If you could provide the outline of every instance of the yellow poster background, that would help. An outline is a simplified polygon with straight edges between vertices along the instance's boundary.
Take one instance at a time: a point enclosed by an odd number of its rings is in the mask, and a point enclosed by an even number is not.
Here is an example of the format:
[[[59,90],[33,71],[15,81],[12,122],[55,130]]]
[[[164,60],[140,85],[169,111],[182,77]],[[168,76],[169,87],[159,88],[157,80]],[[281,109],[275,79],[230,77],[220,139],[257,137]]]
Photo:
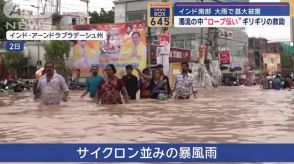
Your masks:
[[[172,63],[170,64],[171,70],[171,80],[170,78],[171,82],[171,85],[174,86],[175,84],[176,79],[176,75],[181,73],[181,64],[179,63]]]
[[[89,30],[106,31],[107,35],[107,39],[102,41],[79,41],[75,42],[73,47],[72,68],[73,74],[77,68],[81,70],[81,76],[89,76],[91,67],[94,66],[99,66],[99,73],[101,74],[104,68],[108,64],[114,64],[117,69],[117,76],[123,76],[125,71],[125,66],[129,64],[137,66],[141,69],[146,68],[147,55],[146,42],[145,21],[136,21],[134,22],[111,24],[83,25],[74,26],[76,30]]]

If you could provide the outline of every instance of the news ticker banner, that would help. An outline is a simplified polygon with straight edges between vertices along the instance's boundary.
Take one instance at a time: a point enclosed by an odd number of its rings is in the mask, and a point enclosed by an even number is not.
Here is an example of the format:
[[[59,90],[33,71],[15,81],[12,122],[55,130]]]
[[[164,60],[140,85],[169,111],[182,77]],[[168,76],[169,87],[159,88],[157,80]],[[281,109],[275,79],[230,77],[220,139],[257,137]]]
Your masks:
[[[289,3],[283,3],[279,2],[275,3],[244,3],[240,2],[228,3],[198,3],[180,2],[174,4],[174,26],[177,27],[265,27],[269,27],[290,26],[290,10]]]
[[[294,144],[194,144],[189,144],[0,144],[0,162],[294,162]]]

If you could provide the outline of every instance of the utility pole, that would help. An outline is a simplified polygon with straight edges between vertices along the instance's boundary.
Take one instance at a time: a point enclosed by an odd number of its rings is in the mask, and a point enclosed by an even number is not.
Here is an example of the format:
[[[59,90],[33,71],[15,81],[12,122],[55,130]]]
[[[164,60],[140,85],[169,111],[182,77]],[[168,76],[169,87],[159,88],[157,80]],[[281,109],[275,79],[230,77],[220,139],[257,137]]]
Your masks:
[[[37,25],[37,31],[39,31],[39,23],[40,9],[40,0],[37,1],[37,6],[33,5],[30,6],[33,7],[37,9],[36,21]],[[37,69],[39,69],[41,65],[40,58],[40,40],[37,40],[37,64],[36,62],[37,66]]]
[[[147,56],[148,54],[147,59],[147,65],[148,67],[151,66],[151,38],[152,40],[151,32],[151,28],[149,27],[147,27],[148,42],[148,51],[146,52],[148,52]]]
[[[87,14],[89,14],[89,0],[86,1],[87,9]]]
[[[56,0],[56,4],[55,13],[56,13],[60,14],[61,2],[61,0]]]
[[[86,24],[89,24],[89,6],[90,0],[80,0],[81,2],[85,2],[86,3],[86,7],[87,17],[88,19]]]

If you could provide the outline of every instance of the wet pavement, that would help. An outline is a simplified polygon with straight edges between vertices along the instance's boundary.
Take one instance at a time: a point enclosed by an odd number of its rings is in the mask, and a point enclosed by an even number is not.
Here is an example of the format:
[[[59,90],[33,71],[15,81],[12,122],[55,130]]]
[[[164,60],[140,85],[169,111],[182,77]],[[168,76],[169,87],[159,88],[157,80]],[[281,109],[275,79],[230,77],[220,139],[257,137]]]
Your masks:
[[[43,106],[34,100],[31,93],[15,93],[0,97],[0,142],[3,143],[182,143],[186,142],[203,143],[294,143],[294,92],[286,90],[277,91],[271,90],[261,90],[257,87],[241,87],[224,87],[201,90],[197,99],[186,100],[182,101],[174,100],[170,100],[162,102],[154,100],[140,100],[134,101],[129,104],[104,106],[98,105],[87,98],[80,99],[81,92],[77,91],[71,92],[69,102],[62,103],[60,106]]]

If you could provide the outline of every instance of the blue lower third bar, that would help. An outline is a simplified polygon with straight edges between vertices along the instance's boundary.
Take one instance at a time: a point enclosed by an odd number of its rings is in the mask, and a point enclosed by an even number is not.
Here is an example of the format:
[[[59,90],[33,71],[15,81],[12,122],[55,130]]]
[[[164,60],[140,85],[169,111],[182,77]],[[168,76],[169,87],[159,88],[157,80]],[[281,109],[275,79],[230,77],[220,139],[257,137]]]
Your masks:
[[[294,144],[0,144],[0,162],[294,162]]]

